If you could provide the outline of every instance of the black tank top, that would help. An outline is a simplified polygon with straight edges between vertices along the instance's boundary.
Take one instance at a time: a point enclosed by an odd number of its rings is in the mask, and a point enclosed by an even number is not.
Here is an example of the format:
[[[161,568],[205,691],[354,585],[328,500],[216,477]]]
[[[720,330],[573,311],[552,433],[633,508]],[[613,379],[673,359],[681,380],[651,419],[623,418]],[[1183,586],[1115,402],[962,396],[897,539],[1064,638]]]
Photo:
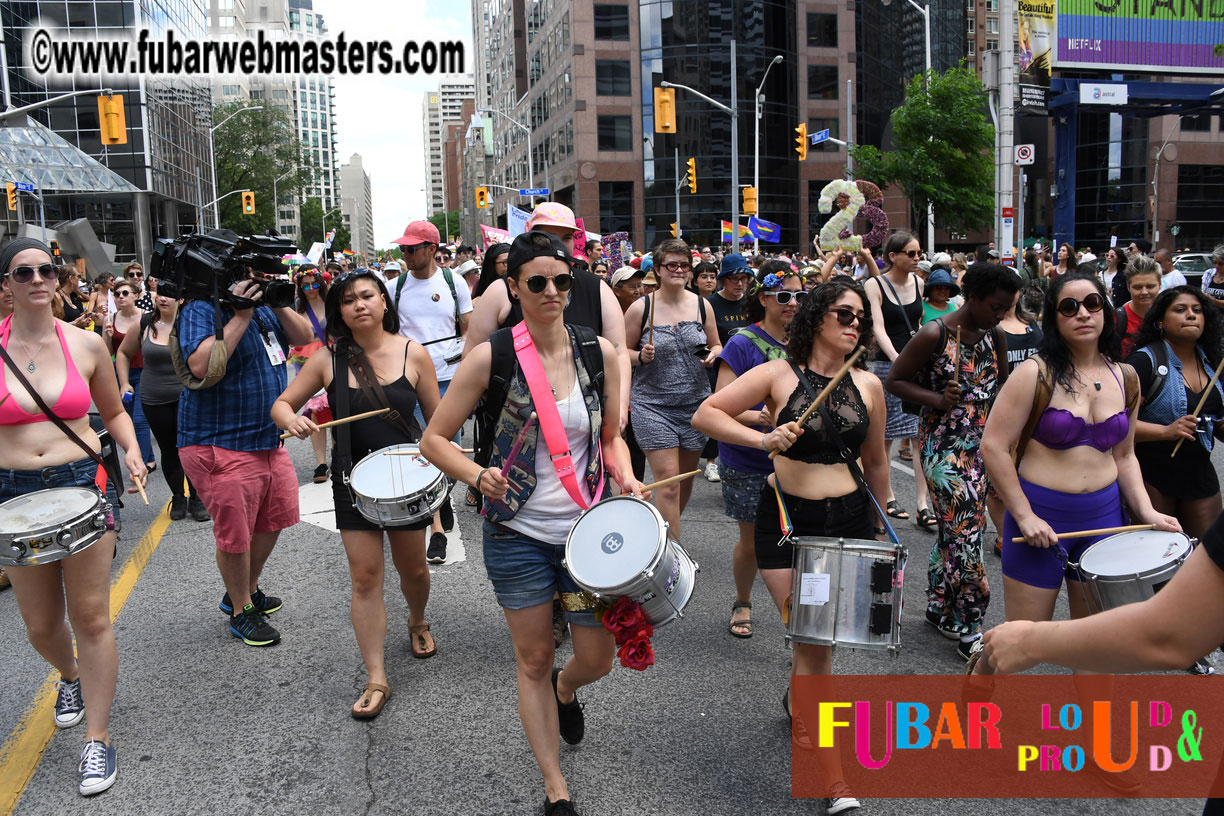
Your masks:
[[[893,290],[888,289],[892,281],[884,282],[881,275],[875,279],[881,295],[881,314],[880,319],[887,335],[896,351],[900,353],[911,337],[911,330],[915,331],[920,327],[922,312],[922,300],[916,294],[913,301],[902,306],[897,305],[889,297]],[[903,297],[902,292],[896,291],[897,297]],[[906,317],[910,320],[907,326]]]
[[[371,452],[392,445],[418,442],[421,437],[421,430],[414,416],[417,400],[415,388],[402,372],[399,378],[382,388],[391,407],[397,411],[407,423],[412,435],[407,435],[397,422],[388,421],[385,417],[373,417],[350,423],[351,461],[354,465]],[[361,387],[348,387],[349,397],[349,416],[378,409],[378,405],[371,404]],[[329,407],[336,418],[341,418],[336,401],[336,390],[338,383],[334,380],[326,390]],[[333,463],[336,455],[336,440],[333,439]]]
[[[602,334],[601,286],[605,285],[600,278],[589,271],[573,270],[574,282],[564,313],[565,324],[580,325],[590,328],[598,335]],[[521,303],[511,298],[510,312],[500,328],[512,327],[523,321]]]

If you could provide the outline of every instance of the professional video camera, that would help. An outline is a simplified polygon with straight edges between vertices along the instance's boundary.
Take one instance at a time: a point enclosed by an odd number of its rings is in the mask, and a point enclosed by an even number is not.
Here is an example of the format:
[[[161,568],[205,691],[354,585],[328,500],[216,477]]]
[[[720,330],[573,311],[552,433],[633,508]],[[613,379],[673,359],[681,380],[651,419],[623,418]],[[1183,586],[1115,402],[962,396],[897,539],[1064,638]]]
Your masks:
[[[179,297],[191,300],[214,300],[233,308],[245,309],[258,304],[248,298],[235,296],[229,290],[233,283],[249,278],[250,269],[268,275],[284,274],[283,256],[297,251],[293,243],[274,234],[242,237],[229,230],[218,230],[211,233],[185,235],[175,240],[161,239],[155,243],[148,276],[173,283]],[[258,303],[275,308],[292,306],[296,289],[291,282],[282,280],[259,280],[258,285],[264,296]]]

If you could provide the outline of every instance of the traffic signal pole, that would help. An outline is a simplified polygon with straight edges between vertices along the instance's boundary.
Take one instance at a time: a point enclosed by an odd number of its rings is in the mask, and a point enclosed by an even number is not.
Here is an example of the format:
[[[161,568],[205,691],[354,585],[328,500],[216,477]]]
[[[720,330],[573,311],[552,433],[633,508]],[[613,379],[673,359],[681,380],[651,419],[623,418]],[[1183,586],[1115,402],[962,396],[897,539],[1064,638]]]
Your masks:
[[[682,237],[682,230],[680,218],[680,190],[682,182],[679,169],[679,151],[677,146],[674,154],[675,180],[675,203],[676,225],[676,238]]]

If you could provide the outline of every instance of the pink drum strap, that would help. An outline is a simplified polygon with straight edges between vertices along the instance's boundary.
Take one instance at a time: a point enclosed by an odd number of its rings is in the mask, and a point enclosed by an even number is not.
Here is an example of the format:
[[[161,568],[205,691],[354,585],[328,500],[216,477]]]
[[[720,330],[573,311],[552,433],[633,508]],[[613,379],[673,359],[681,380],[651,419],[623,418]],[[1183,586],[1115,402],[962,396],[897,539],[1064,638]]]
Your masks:
[[[591,505],[583,496],[574,467],[566,433],[547,377],[525,322],[515,325],[512,331],[515,352],[529,389],[543,436],[558,478],[563,486],[579,507],[585,510]],[[601,465],[599,484],[593,500],[597,500],[603,492],[605,474]],[[599,456],[602,464],[602,449],[599,445]]]

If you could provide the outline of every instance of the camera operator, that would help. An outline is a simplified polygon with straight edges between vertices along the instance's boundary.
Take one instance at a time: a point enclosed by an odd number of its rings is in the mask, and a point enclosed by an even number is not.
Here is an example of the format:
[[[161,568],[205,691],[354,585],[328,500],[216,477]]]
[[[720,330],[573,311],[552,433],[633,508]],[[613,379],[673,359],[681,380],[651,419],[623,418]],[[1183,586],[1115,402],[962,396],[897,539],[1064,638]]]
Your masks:
[[[270,417],[271,406],[287,385],[286,360],[289,345],[305,345],[313,339],[310,323],[290,306],[275,309],[261,304],[267,284],[262,273],[253,269],[234,283],[218,308],[208,299],[192,299],[182,307],[176,336],[191,375],[205,380],[212,362],[218,321],[223,325],[222,340],[227,359],[224,375],[210,387],[185,389],[180,400],[178,438],[182,466],[214,519],[217,563],[226,591],[219,608],[230,616],[230,633],[252,647],[277,644],[281,635],[267,623],[267,616],[281,608],[281,599],[264,594],[257,582],[281,530],[296,524],[299,517],[297,479],[292,463],[279,438],[280,431]]]

